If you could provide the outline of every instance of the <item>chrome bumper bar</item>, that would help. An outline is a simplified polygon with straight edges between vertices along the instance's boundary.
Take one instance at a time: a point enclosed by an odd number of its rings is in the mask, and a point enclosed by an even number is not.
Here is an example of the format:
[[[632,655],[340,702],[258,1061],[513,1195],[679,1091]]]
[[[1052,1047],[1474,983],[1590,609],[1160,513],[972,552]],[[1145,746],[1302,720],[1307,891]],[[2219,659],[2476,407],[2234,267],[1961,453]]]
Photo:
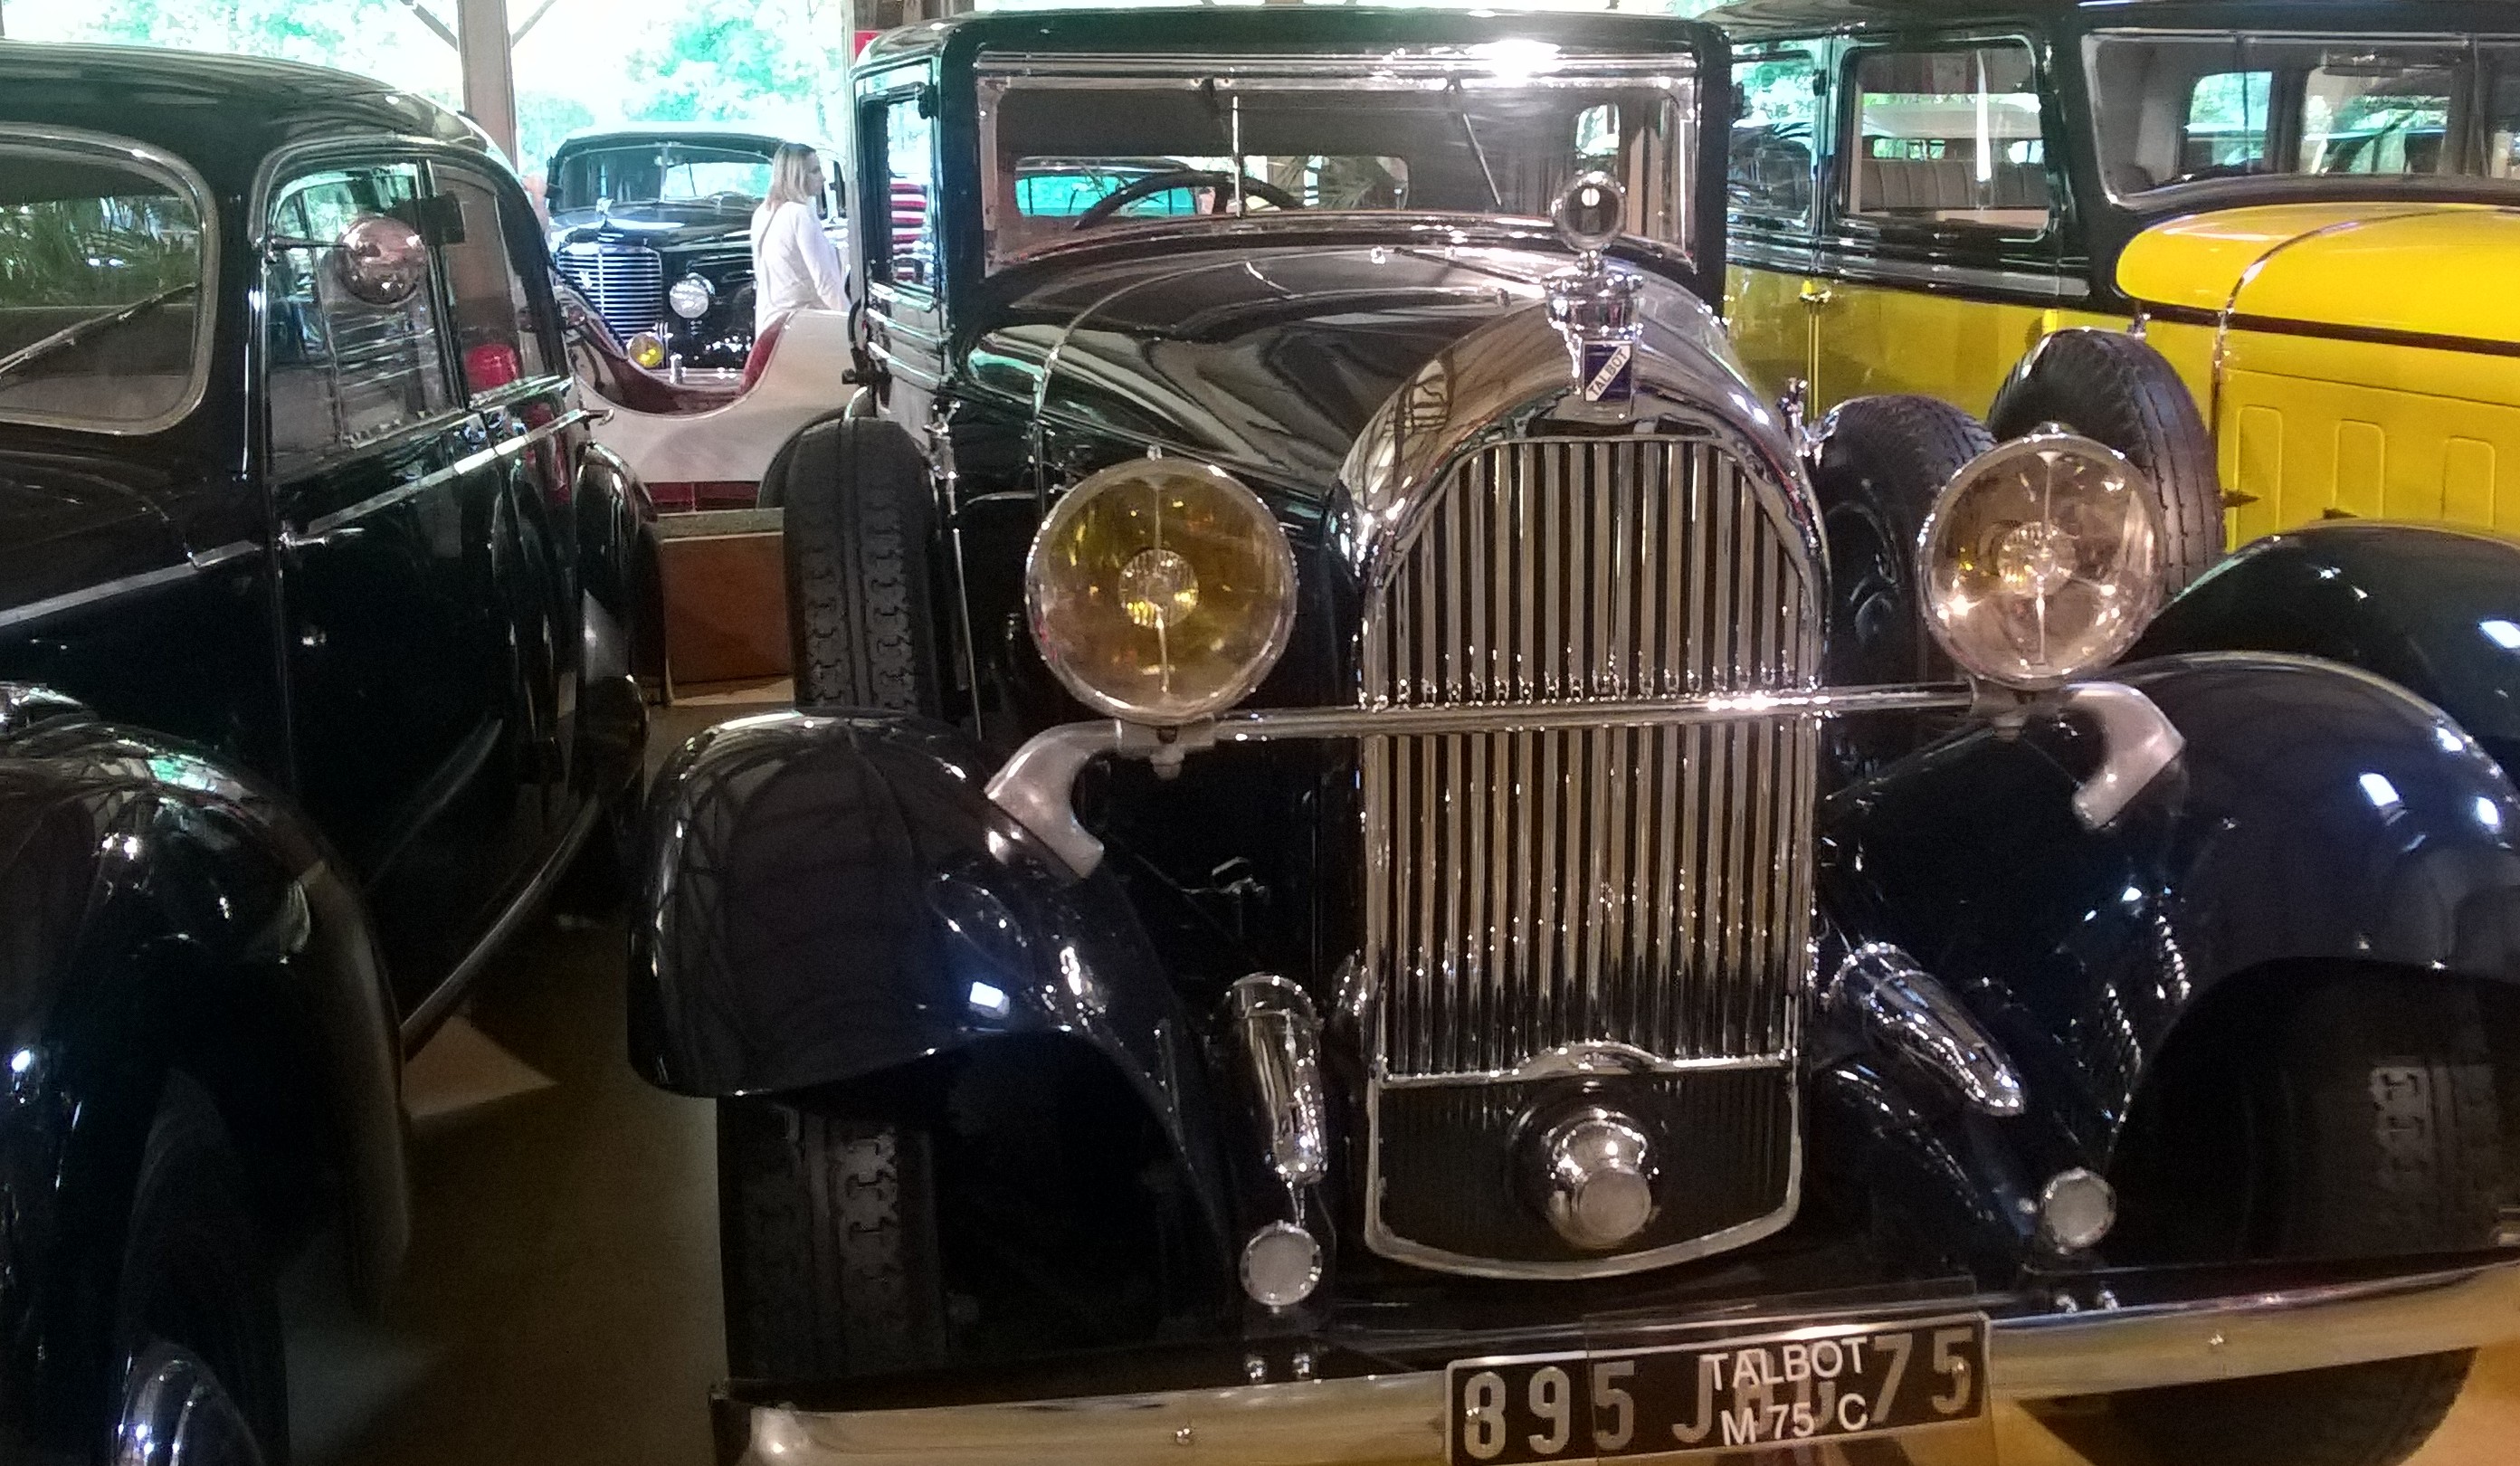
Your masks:
[[[742,1424],[744,1466],[1031,1466],[1048,1460],[1103,1466],[1209,1461],[1243,1466],[1328,1466],[1444,1461],[1445,1374],[1427,1370],[1360,1378],[1278,1383],[1209,1390],[912,1409],[821,1412],[755,1405]],[[2379,1359],[2482,1347],[2520,1338],[2520,1259],[2377,1281],[2334,1284],[2144,1306],[1998,1318],[1993,1325],[1989,1363],[1997,1396],[2014,1400],[2116,1392],[2363,1363]]]
[[[1108,755],[1146,759],[1161,769],[1176,768],[1188,755],[1223,746],[1284,741],[1519,732],[1588,728],[1683,726],[1756,719],[1821,719],[1867,713],[1935,711],[2021,712],[2022,700],[1956,684],[1710,695],[1676,699],[1525,704],[1475,704],[1360,709],[1268,709],[1230,712],[1190,726],[1161,729],[1108,719],[1047,728],[1023,745],[988,782],[987,796],[1080,876],[1092,873],[1103,848],[1075,818],[1071,793],[1076,777],[1093,759]],[[2104,752],[2101,765],[2075,795],[2076,812],[2092,828],[2104,825],[2177,757],[2183,740],[2145,695],[2122,684],[2094,682],[2068,686],[2036,707],[2088,713],[2099,723]]]

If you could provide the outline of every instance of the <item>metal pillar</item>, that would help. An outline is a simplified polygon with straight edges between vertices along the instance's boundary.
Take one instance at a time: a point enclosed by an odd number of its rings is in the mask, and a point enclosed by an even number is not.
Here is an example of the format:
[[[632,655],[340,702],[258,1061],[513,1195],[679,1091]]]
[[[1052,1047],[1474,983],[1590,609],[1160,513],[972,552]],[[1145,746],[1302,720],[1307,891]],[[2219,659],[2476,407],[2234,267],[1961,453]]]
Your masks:
[[[465,110],[511,159],[518,163],[517,115],[510,28],[507,0],[457,0],[457,37],[462,69]]]

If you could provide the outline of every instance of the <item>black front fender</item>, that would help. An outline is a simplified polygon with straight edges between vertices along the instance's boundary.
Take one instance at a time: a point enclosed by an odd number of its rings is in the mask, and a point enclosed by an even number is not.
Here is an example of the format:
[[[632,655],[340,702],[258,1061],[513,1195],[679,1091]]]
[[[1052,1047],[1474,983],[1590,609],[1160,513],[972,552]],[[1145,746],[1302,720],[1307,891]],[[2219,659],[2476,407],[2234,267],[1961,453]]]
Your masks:
[[[2453,973],[2502,985],[2520,981],[2520,798],[2498,764],[2436,709],[2378,677],[2311,659],[2215,654],[2158,660],[2116,674],[2150,695],[2187,740],[2182,758],[2106,830],[2084,830],[2069,807],[2073,787],[2097,756],[2090,731],[2037,723],[2013,740],[1979,731],[1925,753],[1835,801],[1825,835],[1825,887],[1854,931],[1901,942],[1958,990],[2022,1067],[2053,1162],[2104,1163],[2129,1109],[2175,1030],[2221,985],[2243,973],[2281,977],[2339,962]]]
[[[109,1301],[142,1142],[167,1075],[180,1070],[209,1089],[278,1221],[306,1222],[330,1194],[316,1178],[334,1167],[343,1176],[353,1281],[371,1302],[382,1296],[409,1242],[408,1199],[392,1003],[359,901],[322,843],[282,800],[197,751],[144,732],[98,723],[75,706],[48,700],[41,719],[0,718],[0,1191],[9,1264],[0,1274],[0,1387],[37,1401],[42,1431],[74,1434],[91,1425],[110,1380]],[[31,706],[22,690],[0,689],[0,713]]]
[[[904,715],[817,716],[788,711],[721,724],[685,744],[662,771],[649,809],[640,919],[632,925],[630,1036],[633,1063],[660,1087],[702,1097],[790,1091],[842,1082],[1007,1036],[1059,1032],[1084,1040],[1114,1065],[1154,1113],[1211,1205],[1222,1193],[1196,1035],[1122,891],[1108,874],[1070,882],[984,794],[985,755],[943,725]]]

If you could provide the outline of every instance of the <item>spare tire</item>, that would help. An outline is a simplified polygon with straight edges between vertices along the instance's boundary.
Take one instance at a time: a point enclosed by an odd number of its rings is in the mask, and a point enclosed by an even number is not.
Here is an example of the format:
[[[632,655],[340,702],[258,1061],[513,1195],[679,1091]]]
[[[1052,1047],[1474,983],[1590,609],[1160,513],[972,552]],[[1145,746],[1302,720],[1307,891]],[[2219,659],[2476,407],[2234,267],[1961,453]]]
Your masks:
[[[2029,353],[1998,394],[1987,421],[1997,439],[2020,437],[2051,422],[2125,454],[2153,483],[2163,537],[2162,563],[2165,593],[2175,595],[2218,563],[2224,552],[2223,503],[2212,438],[2193,397],[2165,357],[2137,337],[2093,328],[2071,328],[2048,335]]]
[[[1820,426],[1810,467],[1830,560],[1826,682],[1837,687],[1954,680],[1960,674],[1927,629],[1916,567],[1922,527],[1943,488],[1961,468],[1994,445],[1988,431],[1964,410],[1920,394],[1855,398],[1834,409]],[[1837,719],[1827,724],[1831,756],[1842,778],[1861,778],[1918,745],[1929,727],[1917,719],[1894,715]]]
[[[782,473],[788,601],[795,705],[807,710],[881,710],[940,716],[939,641],[929,590],[928,552],[933,510],[926,463],[907,432],[888,419],[841,417],[819,423],[797,435]]]

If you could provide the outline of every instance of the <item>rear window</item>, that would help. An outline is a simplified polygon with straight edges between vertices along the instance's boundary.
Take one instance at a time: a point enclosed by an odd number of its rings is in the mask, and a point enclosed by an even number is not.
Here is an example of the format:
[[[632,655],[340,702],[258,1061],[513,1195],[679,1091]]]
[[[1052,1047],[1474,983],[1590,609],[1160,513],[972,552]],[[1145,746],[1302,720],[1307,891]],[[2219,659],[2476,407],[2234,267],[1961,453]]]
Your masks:
[[[122,434],[159,431],[183,419],[202,394],[207,374],[213,237],[199,181],[136,144],[102,138],[91,144],[0,133],[0,419]]]

